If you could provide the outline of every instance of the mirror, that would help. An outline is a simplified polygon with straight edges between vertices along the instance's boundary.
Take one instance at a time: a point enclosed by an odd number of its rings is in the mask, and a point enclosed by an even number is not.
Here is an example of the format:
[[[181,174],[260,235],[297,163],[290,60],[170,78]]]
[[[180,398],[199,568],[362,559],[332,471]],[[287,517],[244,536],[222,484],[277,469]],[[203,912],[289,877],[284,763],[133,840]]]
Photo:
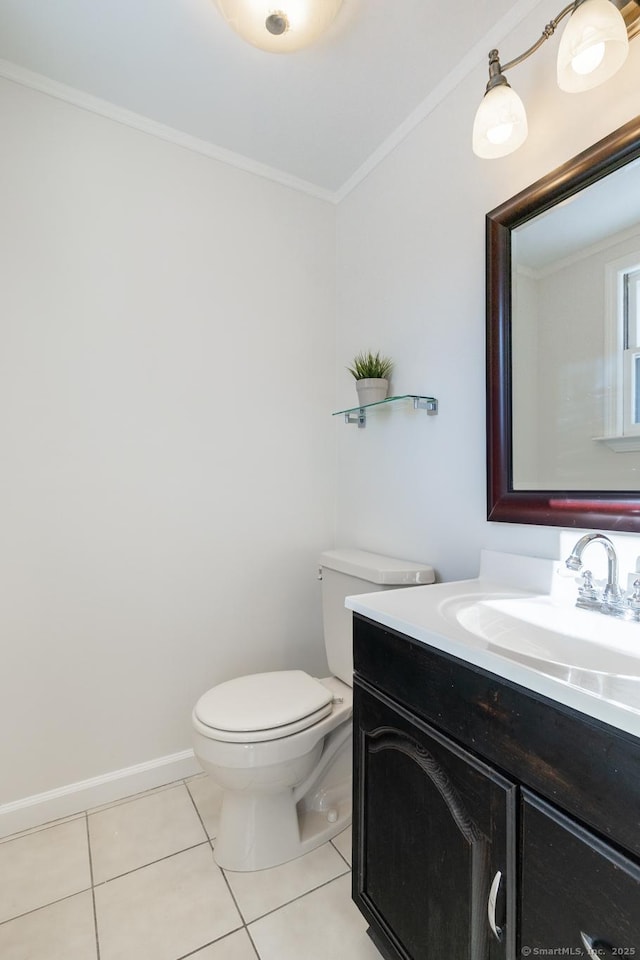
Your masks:
[[[488,520],[640,532],[640,118],[632,121],[487,215],[487,450]]]

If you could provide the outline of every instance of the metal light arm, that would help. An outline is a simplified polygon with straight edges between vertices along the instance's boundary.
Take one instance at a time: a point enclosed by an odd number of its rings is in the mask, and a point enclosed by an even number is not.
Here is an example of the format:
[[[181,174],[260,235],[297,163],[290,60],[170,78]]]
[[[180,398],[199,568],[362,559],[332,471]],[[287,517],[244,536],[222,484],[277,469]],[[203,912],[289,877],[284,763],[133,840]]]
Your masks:
[[[529,48],[521,55],[513,59],[503,66],[501,70],[505,71],[517,65],[526,59],[539,49],[542,44],[553,36],[559,23],[569,14],[573,12],[580,4],[583,0],[573,1],[563,8],[558,15],[547,24],[543,30],[541,37]]]
[[[497,49],[491,50],[489,54],[489,81],[487,85],[487,91],[501,83],[506,83],[506,79],[502,75],[508,70],[526,60],[534,53],[549,39],[553,36],[560,22],[577,8],[583,0],[574,0],[562,9],[559,14],[544,27],[542,34],[538,40],[522,54],[503,65],[499,62],[499,53]]]

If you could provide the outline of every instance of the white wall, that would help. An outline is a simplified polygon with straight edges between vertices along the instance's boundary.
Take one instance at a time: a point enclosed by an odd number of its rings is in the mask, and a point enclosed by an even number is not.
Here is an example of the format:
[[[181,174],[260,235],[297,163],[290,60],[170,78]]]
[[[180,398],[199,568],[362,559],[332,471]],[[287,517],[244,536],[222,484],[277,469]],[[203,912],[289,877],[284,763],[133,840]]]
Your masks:
[[[329,205],[8,82],[0,81],[0,225],[0,293],[2,304],[0,363],[0,644],[0,701],[5,732],[0,742],[0,805],[190,748],[190,711],[198,695],[213,684],[243,672],[299,666],[312,671],[326,671],[321,633],[317,554],[333,542],[333,432],[329,412],[333,401],[335,248],[335,208]]]
[[[512,82],[527,104],[531,133],[526,145],[509,158],[491,163],[474,158],[470,145],[473,117],[486,82],[485,60],[336,208],[7,82],[0,82],[0,294],[2,306],[0,361],[0,621],[2,718],[11,733],[0,744],[0,812],[22,798],[184,751],[189,745],[189,713],[198,694],[212,684],[242,672],[297,665],[323,671],[316,556],[333,541],[434,563],[442,580],[475,575],[482,545],[552,557],[560,548],[560,530],[485,522],[484,218],[487,211],[636,114],[640,39],[621,75],[600,89],[576,98],[556,91],[554,73],[557,39],[512,73]],[[399,408],[375,414],[363,431],[327,414],[355,401],[353,382],[344,369],[358,350],[379,349],[395,358],[394,390],[434,394],[441,403],[438,417]],[[546,0],[500,45],[507,59],[527,48],[558,8]],[[638,550],[636,540],[621,536],[628,560]]]
[[[640,39],[632,41],[630,57],[621,72],[606,85],[583,95],[562,94],[554,83],[558,37],[508,75],[528,111],[530,135],[524,146],[510,157],[495,161],[480,160],[471,153],[471,124],[488,79],[484,60],[338,208],[338,324],[336,398],[338,407],[353,397],[353,383],[343,369],[358,349],[378,349],[395,357],[394,393],[419,392],[435,395],[441,403],[438,417],[395,411],[370,419],[365,430],[342,426],[338,429],[339,457],[338,539],[433,563],[443,580],[476,575],[482,545],[552,557],[558,553],[560,534],[555,528],[487,523],[485,497],[485,409],[484,326],[485,213],[637,114],[637,79],[640,62]],[[539,36],[544,26],[557,12],[557,3],[545,1],[498,45],[506,61],[518,55]]]

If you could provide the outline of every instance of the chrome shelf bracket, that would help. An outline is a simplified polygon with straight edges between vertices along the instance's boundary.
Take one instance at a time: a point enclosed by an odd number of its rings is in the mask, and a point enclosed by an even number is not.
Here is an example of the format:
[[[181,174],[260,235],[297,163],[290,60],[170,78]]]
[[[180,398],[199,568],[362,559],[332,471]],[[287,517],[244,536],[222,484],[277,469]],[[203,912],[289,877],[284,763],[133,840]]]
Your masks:
[[[357,424],[359,428],[364,428],[366,425],[366,412],[365,408],[360,408],[355,412],[345,412],[345,423],[350,424]]]
[[[414,409],[426,410],[428,415],[437,415],[438,411],[438,400],[434,398],[428,398],[416,396],[413,399]]]

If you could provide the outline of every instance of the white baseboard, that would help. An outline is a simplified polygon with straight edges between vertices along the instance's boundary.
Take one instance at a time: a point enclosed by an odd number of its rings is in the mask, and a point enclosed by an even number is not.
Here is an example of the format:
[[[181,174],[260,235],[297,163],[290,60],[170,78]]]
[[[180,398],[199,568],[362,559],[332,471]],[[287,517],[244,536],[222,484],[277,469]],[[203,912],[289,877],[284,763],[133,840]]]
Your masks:
[[[191,749],[156,759],[28,797],[0,806],[0,838],[62,818],[80,813],[92,807],[120,799],[200,773],[201,769]]]

